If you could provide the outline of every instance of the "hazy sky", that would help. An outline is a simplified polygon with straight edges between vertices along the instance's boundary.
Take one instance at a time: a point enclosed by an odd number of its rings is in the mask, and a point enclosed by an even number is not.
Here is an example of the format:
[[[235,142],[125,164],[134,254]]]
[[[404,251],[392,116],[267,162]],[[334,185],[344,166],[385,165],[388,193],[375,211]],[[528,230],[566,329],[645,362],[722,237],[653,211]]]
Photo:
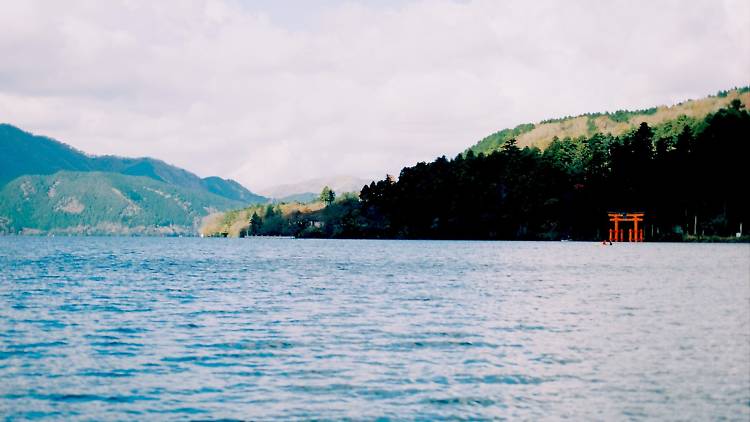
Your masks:
[[[386,172],[397,174],[401,167],[442,155],[453,156],[489,133],[520,123],[580,113],[667,104],[750,83],[750,1],[608,1],[375,1],[314,0],[212,1],[30,1],[0,0],[0,120],[39,134],[51,136],[90,153],[157,157],[205,176],[212,175],[235,178],[253,190],[314,177],[339,174],[382,178]]]

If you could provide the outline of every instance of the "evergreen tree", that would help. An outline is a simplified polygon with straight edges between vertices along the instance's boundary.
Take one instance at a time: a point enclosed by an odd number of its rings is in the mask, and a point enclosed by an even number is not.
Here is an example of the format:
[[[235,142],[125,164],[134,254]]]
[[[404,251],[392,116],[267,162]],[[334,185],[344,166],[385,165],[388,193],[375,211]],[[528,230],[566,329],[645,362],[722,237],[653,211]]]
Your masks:
[[[253,212],[253,213],[250,220],[250,227],[249,227],[251,235],[258,235],[261,231],[263,222],[259,215],[258,216],[257,212]]]
[[[323,202],[328,206],[334,203],[336,196],[335,192],[332,190],[327,186],[325,186],[319,196],[319,199]]]

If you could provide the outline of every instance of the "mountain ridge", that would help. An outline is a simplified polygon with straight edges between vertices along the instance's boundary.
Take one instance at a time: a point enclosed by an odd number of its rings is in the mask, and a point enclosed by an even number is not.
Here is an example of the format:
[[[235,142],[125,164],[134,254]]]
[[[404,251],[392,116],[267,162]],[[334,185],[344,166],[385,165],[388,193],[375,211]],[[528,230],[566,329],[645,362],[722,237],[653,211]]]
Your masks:
[[[110,155],[96,156],[87,154],[52,138],[32,134],[10,124],[0,124],[0,233],[43,234],[114,234],[137,235],[196,235],[201,219],[214,212],[267,202],[267,198],[253,193],[235,181],[213,176],[202,178],[189,171],[150,157],[129,158]]]
[[[252,192],[234,180],[221,178],[214,176],[202,178],[189,171],[170,164],[160,159],[148,157],[124,157],[113,155],[90,155],[55,139],[30,133],[10,124],[0,122],[0,186],[20,176],[30,174],[52,174],[58,171],[96,171],[117,173],[134,176],[146,176],[156,180],[182,187],[207,191],[231,199],[251,203],[266,202],[267,198]]]

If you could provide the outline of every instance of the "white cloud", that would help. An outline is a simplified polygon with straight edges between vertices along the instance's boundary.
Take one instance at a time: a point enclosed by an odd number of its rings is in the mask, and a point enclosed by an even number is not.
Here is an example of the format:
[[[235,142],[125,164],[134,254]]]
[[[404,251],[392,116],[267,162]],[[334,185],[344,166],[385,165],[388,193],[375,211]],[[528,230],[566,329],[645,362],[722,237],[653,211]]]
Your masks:
[[[336,173],[378,177],[412,163],[445,154],[451,157],[488,133],[524,122],[591,111],[644,107],[698,96],[750,82],[750,4],[745,1],[584,1],[580,2],[483,0],[462,2],[444,0],[377,3],[324,0],[303,3],[214,1],[123,2],[61,1],[2,2],[0,14],[0,119],[34,132],[53,136],[87,152],[157,157],[205,175],[232,176],[253,189]]]

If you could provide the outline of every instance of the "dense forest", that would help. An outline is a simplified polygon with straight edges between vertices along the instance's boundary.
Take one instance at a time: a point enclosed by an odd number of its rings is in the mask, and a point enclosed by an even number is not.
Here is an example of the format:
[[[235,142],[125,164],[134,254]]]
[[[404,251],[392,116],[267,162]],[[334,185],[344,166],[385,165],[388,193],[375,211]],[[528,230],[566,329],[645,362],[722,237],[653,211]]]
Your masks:
[[[607,211],[641,211],[646,213],[646,240],[677,240],[735,236],[744,222],[746,231],[750,216],[747,187],[750,146],[750,115],[740,100],[733,100],[729,106],[700,119],[685,116],[653,127],[643,123],[635,129],[619,136],[597,133],[589,137],[554,139],[546,149],[519,148],[514,138],[506,140],[498,150],[487,155],[469,150],[451,160],[444,157],[403,169],[397,179],[389,176],[362,188],[358,198],[351,195],[336,199],[328,196],[326,208],[311,213],[294,213],[283,215],[270,206],[262,213],[254,213],[246,234],[289,235],[309,237],[419,238],[426,239],[562,239],[601,240],[607,236]]]

